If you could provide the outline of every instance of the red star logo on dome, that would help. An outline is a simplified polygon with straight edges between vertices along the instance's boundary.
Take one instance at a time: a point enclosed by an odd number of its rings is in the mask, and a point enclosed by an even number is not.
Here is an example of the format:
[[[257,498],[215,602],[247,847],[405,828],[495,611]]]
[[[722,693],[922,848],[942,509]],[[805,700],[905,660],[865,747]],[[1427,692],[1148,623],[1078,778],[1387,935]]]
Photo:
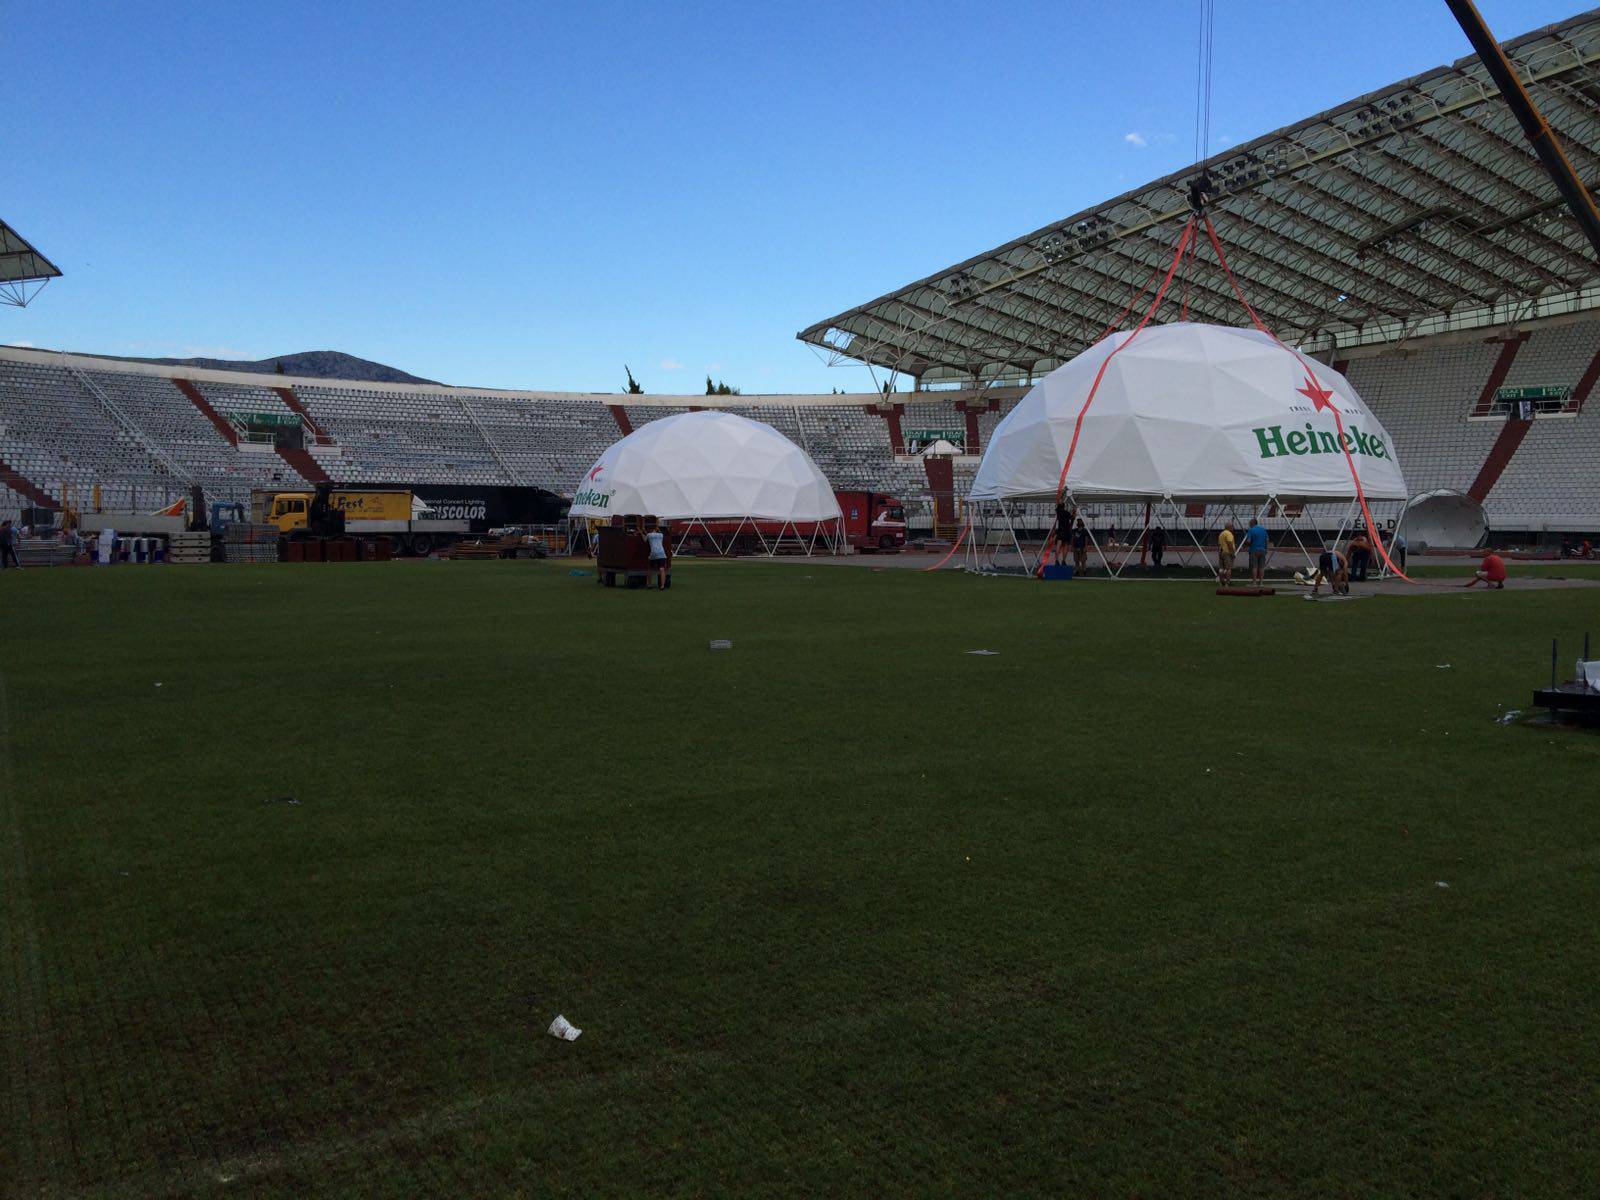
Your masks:
[[[1295,390],[1312,400],[1315,412],[1326,408],[1332,410],[1333,406],[1332,402],[1334,393],[1320,386],[1307,368],[1304,387]]]
[[[597,464],[591,471],[587,477],[592,481],[597,479],[603,469],[602,465]]]

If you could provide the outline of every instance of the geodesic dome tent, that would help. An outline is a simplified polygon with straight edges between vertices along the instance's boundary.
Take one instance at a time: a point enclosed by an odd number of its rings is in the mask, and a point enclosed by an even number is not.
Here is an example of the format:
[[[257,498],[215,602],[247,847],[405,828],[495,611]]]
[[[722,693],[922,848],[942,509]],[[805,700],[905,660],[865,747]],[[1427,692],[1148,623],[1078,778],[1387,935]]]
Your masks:
[[[1072,454],[1064,491],[1074,500],[1277,501],[1283,504],[1351,500],[1356,494],[1349,463],[1353,461],[1368,499],[1404,500],[1408,494],[1389,437],[1344,376],[1319,363],[1300,359],[1258,330],[1180,322],[1109,336],[1041,380],[995,428],[969,495],[975,501],[1056,501],[1063,466]],[[1347,461],[1330,407],[1337,407],[1351,453]],[[1092,387],[1094,402],[1083,410]]]
[[[1200,542],[1189,522],[1189,506],[1245,509],[1239,516],[1279,516],[1297,541],[1294,524],[1308,503],[1345,503],[1341,531],[1368,501],[1402,501],[1408,493],[1388,435],[1344,376],[1291,350],[1262,330],[1181,322],[1112,334],[1041,380],[995,428],[968,496],[979,513],[999,507],[1009,527],[1011,504],[1064,501],[1068,506],[1137,504],[1145,522],[1176,520],[1198,549]],[[1090,537],[1109,571],[1121,572],[1109,562],[1091,530]]]
[[[585,474],[576,491],[570,519],[605,520],[624,514],[652,515],[671,523],[679,535],[698,530],[722,550],[742,535],[754,535],[770,552],[784,536],[802,539],[808,552],[819,545],[833,553],[842,548],[842,514],[829,481],[805,451],[767,424],[719,410],[684,413],[645,424],[609,447]]]
[[[1412,498],[1398,524],[1397,528],[1412,549],[1422,553],[1430,548],[1473,549],[1481,544],[1488,532],[1488,524],[1483,504],[1465,493],[1450,489],[1437,489]]]

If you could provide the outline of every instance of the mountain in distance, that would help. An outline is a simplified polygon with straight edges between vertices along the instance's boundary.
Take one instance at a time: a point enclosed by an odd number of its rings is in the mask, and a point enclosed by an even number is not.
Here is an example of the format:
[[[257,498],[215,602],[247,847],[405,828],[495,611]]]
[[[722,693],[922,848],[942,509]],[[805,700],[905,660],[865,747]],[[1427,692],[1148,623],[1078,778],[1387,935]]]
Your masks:
[[[254,361],[207,358],[126,358],[132,361],[207,369],[304,377],[392,383],[434,384],[438,381],[427,380],[386,365],[336,351],[320,350],[295,353]]]

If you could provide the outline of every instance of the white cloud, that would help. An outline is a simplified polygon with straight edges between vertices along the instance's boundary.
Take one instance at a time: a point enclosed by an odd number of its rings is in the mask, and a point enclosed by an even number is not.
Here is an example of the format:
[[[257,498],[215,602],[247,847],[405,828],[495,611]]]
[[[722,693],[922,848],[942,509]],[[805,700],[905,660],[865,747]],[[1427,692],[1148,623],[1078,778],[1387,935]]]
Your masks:
[[[15,348],[35,348],[35,344],[30,341],[20,340],[9,344]]]
[[[1123,140],[1128,143],[1137,147],[1144,147],[1148,144],[1145,136],[1136,131],[1125,134]]]
[[[683,369],[684,365],[682,362],[672,358],[662,359],[659,365],[661,370],[674,371]]]
[[[723,365],[719,362],[712,362],[707,365],[706,369],[710,372],[715,372],[721,370]]]

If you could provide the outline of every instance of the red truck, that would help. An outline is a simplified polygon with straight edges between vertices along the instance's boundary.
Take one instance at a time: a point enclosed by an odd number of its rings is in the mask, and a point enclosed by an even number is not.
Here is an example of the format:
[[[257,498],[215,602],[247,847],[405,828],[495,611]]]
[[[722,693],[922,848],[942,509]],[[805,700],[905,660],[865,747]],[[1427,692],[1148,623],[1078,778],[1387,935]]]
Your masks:
[[[836,491],[835,495],[843,515],[846,543],[864,553],[897,552],[905,546],[907,525],[903,502],[891,495],[869,491]]]

